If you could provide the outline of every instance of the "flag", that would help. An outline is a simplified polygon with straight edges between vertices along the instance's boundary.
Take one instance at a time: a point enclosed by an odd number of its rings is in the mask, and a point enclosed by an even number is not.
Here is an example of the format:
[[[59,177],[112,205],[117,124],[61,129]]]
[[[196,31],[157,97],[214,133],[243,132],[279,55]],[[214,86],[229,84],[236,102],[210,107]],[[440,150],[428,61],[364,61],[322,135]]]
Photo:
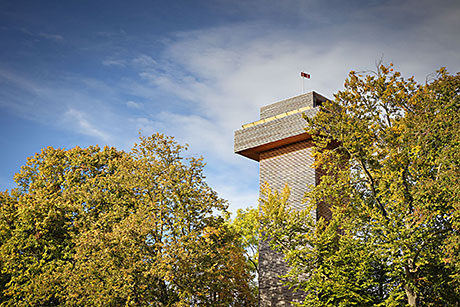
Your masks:
[[[310,79],[310,74],[303,72],[301,72],[300,76],[301,74],[301,77],[305,78]]]

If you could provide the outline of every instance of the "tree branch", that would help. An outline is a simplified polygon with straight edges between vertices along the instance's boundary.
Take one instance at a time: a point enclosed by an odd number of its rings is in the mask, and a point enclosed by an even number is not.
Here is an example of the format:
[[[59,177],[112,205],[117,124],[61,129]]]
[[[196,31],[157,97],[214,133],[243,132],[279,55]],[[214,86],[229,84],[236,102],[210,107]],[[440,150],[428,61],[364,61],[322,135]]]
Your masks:
[[[374,197],[382,213],[382,215],[386,218],[384,219],[388,219],[386,210],[385,209],[385,208],[378,198],[375,188],[375,182],[372,176],[366,167],[363,161],[359,159],[358,160],[366,175],[366,176],[370,182],[371,189]]]

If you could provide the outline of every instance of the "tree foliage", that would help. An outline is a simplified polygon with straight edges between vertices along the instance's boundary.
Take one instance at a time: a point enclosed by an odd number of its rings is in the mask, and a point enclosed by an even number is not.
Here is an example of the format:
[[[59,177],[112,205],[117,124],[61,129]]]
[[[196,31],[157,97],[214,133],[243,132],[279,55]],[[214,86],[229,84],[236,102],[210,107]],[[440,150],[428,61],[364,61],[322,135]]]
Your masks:
[[[459,232],[460,222],[460,74],[451,75],[443,68],[439,70],[433,80],[423,85],[417,84],[413,78],[405,79],[390,66],[381,65],[376,73],[362,73],[350,72],[343,91],[336,93],[334,101],[325,102],[316,117],[308,120],[307,131],[312,134],[316,147],[314,151],[315,161],[314,166],[322,169],[326,175],[317,186],[307,192],[308,208],[303,212],[290,211],[286,191],[283,196],[267,190],[264,205],[263,227],[270,235],[274,246],[284,252],[292,269],[290,273],[293,284],[306,292],[305,306],[456,306],[460,300]],[[317,205],[325,202],[332,207],[333,217],[331,221],[315,220],[311,213]]]
[[[202,159],[181,157],[185,148],[170,138],[158,134],[150,137],[142,137],[129,153],[106,147],[75,148],[68,150],[48,148],[30,158],[15,177],[19,188],[0,194],[0,224],[1,306],[182,306],[254,306],[254,298],[249,287],[251,277],[246,267],[243,251],[237,240],[237,234],[226,225],[223,216],[227,205],[204,181]]]
[[[238,209],[235,217],[233,220],[229,220],[230,227],[237,233],[239,242],[245,251],[245,255],[248,268],[252,275],[253,279],[251,286],[254,296],[258,296],[258,281],[259,271],[258,258],[259,254],[258,252],[260,224],[259,210],[251,207],[244,209]]]

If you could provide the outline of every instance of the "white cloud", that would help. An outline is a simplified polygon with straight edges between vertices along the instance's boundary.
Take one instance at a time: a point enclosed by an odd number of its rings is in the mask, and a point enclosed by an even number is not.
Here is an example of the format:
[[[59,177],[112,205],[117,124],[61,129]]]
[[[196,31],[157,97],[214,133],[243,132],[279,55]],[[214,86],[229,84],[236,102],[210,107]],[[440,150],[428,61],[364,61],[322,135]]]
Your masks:
[[[451,71],[460,70],[460,39],[453,39],[459,35],[450,31],[447,24],[458,24],[457,19],[443,9],[427,14],[421,10],[413,12],[416,2],[409,2],[399,12],[400,2],[389,1],[384,4],[346,10],[351,16],[340,17],[338,10],[324,21],[309,27],[286,28],[257,22],[224,25],[216,28],[182,32],[177,34],[168,44],[162,56],[156,56],[153,65],[137,66],[139,76],[153,87],[189,103],[191,112],[176,110],[161,112],[149,120],[149,126],[178,137],[179,141],[191,144],[191,149],[203,153],[211,168],[209,182],[234,202],[231,207],[240,207],[257,202],[257,193],[253,190],[245,190],[244,186],[249,181],[241,180],[245,176],[257,182],[256,174],[248,174],[248,166],[258,164],[233,154],[233,131],[239,128],[241,124],[256,120],[261,106],[301,93],[302,81],[298,74],[303,70],[310,73],[312,77],[305,82],[306,91],[313,90],[330,97],[341,88],[349,70],[370,70],[375,68],[374,64],[383,54],[385,63],[393,62],[407,77],[414,75],[421,82],[436,69],[446,64]],[[239,178],[243,183],[235,180],[231,188],[225,189],[229,177]],[[317,13],[303,25],[318,22],[322,17]],[[378,18],[392,12],[393,24]],[[319,2],[312,1],[300,11],[305,11],[308,5],[321,6]],[[327,22],[334,19],[336,14],[339,18],[338,23]],[[226,173],[225,177],[217,176],[219,172]],[[430,6],[428,2],[422,2],[423,7]],[[448,32],[445,37],[435,34]],[[422,13],[425,19],[416,19]],[[238,191],[247,196],[238,197]],[[445,48],[433,43],[440,42]],[[454,19],[448,22],[442,18]],[[218,163],[226,165],[219,168]]]
[[[7,82],[11,83],[12,86],[18,87],[28,92],[35,93],[39,93],[41,88],[38,84],[8,70],[0,68],[0,79],[2,79]]]
[[[128,101],[124,104],[130,108],[138,109],[142,109],[144,105],[141,103],[133,101]]]
[[[409,76],[413,74],[423,82],[425,76],[441,65],[449,65],[459,69],[460,57],[456,51],[460,47],[459,40],[451,42],[452,48],[443,49],[429,41],[437,30],[445,28],[442,24],[437,26],[435,21],[441,18],[439,14],[433,14],[431,18],[417,25],[418,32],[414,32],[414,27],[410,26],[403,27],[404,31],[395,34],[380,23],[371,24],[367,23],[369,19],[382,10],[394,11],[396,7],[395,3],[389,3],[390,8],[374,7],[360,12],[369,14],[365,19],[367,24],[362,24],[360,20],[347,22],[343,24],[310,29],[263,29],[267,25],[247,24],[230,25],[199,31],[190,31],[178,34],[165,51],[165,58],[158,60],[160,69],[153,71],[141,71],[139,75],[159,88],[183,99],[193,102],[198,113],[207,118],[212,118],[215,125],[229,130],[238,128],[241,123],[257,119],[257,111],[260,106],[301,93],[300,70],[307,70],[313,77],[306,82],[306,89],[315,90],[329,97],[342,87],[343,82],[349,70],[359,70],[374,69],[374,64],[383,54],[385,62],[395,62],[396,68],[401,70]],[[432,34],[423,40],[425,32]],[[450,63],[441,63],[447,59]],[[450,43],[444,40],[444,45]]]
[[[40,31],[39,36],[49,40],[58,41],[62,41],[63,39],[63,37],[61,35],[57,34],[42,32],[41,33]]]
[[[199,115],[193,115],[179,114],[167,112],[161,112],[156,117],[156,121],[161,122],[166,129],[166,133],[176,136],[181,142],[190,144],[192,145],[191,149],[199,153],[210,156],[218,157],[218,159],[228,162],[232,161],[234,157],[233,150],[233,144],[232,140],[233,136],[232,131],[220,126],[213,118],[209,119],[203,117]]]
[[[89,116],[83,112],[75,109],[71,108],[64,115],[66,121],[75,126],[81,133],[104,141],[109,143],[111,138],[108,133],[101,130],[91,123],[88,118]]]
[[[49,125],[59,130],[77,132],[106,143],[114,140],[108,132],[108,128],[120,135],[121,126],[114,124],[120,122],[120,117],[108,102],[115,96],[112,88],[99,80],[88,78],[74,79],[61,83],[56,81],[52,82],[45,80],[33,80],[4,69],[0,69],[0,82],[6,85],[0,93],[0,107],[15,113],[19,117]]]
[[[125,67],[127,63],[126,60],[122,59],[107,59],[102,62],[102,64],[105,66],[110,66]]]
[[[157,63],[152,57],[144,54],[142,54],[132,59],[132,63],[135,67],[139,67],[145,69],[152,67],[154,67]]]

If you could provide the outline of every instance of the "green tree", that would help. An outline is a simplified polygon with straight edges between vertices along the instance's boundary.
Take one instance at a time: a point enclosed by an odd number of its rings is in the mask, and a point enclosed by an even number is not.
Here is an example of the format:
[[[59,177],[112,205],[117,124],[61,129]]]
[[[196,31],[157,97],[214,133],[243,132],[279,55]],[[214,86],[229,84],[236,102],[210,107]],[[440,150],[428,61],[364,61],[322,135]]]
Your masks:
[[[258,252],[260,224],[259,210],[250,207],[245,209],[238,209],[233,220],[229,220],[228,223],[238,236],[238,239],[241,246],[245,251],[245,255],[248,267],[252,275],[253,279],[251,286],[254,296],[258,296],[258,279],[259,273],[258,258],[259,254]]]
[[[309,207],[303,212],[289,210],[288,190],[282,195],[266,190],[263,202],[263,227],[272,239],[272,244],[284,253],[292,269],[290,273],[293,284],[306,292],[305,306],[457,306],[460,299],[459,235],[460,222],[460,74],[449,75],[445,69],[440,69],[433,80],[423,85],[417,84],[413,78],[405,79],[390,66],[381,65],[377,72],[361,74],[352,71],[345,83],[345,89],[336,93],[334,101],[325,102],[317,116],[308,120],[308,130],[315,142],[315,167],[321,168],[326,174],[318,185],[306,193]],[[310,213],[319,204],[324,202],[332,206],[333,218],[329,221],[320,220],[316,222]]]
[[[19,188],[0,194],[0,250],[2,306],[191,306],[235,306],[254,305],[254,298],[249,288],[250,274],[244,265],[245,258],[236,236],[226,225],[224,217],[227,205],[204,181],[202,159],[181,157],[185,149],[171,138],[157,134],[150,137],[142,137],[129,153],[106,147],[75,148],[68,150],[48,148],[31,158],[15,177]]]

